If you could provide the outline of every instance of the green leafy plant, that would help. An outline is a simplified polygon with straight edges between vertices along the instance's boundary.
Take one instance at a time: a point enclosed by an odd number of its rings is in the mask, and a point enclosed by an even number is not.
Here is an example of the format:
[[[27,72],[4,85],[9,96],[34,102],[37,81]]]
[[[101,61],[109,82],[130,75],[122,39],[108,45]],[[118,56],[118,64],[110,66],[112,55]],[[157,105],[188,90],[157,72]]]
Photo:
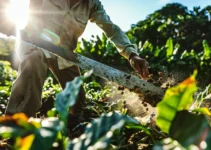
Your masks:
[[[188,110],[191,105],[191,104],[193,101],[193,95],[196,91],[195,76],[196,75],[192,76],[177,86],[169,89],[166,92],[162,101],[158,103],[157,107],[158,111],[158,115],[156,121],[157,124],[164,132],[169,133],[169,130],[171,126],[172,121],[174,118],[177,112],[183,110]]]
[[[211,35],[209,26],[210,24],[210,19],[209,19],[211,12],[211,6],[207,6],[203,8],[195,7],[191,10],[187,7],[179,3],[171,3],[166,5],[160,9],[147,16],[146,19],[142,20],[135,24],[133,24],[131,29],[127,33],[129,37],[135,38],[137,45],[140,41],[144,42],[148,40],[153,45],[161,47],[165,44],[169,37],[172,37],[172,39],[175,43],[179,43],[180,45],[179,53],[181,53],[185,50],[190,51],[193,49],[198,53],[204,50],[201,44],[203,40],[207,40],[209,45],[211,44],[209,40]]]
[[[79,91],[83,82],[86,77],[81,76],[76,78],[71,82],[67,83],[67,85],[64,91],[57,95],[56,102],[56,110],[59,114],[59,118],[49,118],[37,121],[32,119],[33,120],[29,120],[24,114],[16,114],[12,116],[8,116],[0,118],[0,136],[4,138],[12,138],[15,140],[14,149],[43,149],[47,150],[55,146],[54,142],[58,142],[66,139],[66,134],[63,134],[67,121],[67,117],[69,113],[69,109],[75,104],[78,96]],[[132,117],[115,112],[111,113],[101,115],[101,118],[95,119],[89,124],[86,127],[85,133],[80,137],[71,141],[66,141],[70,144],[64,144],[65,142],[60,142],[63,148],[67,145],[69,150],[77,148],[78,149],[86,149],[91,148],[98,149],[111,147],[111,144],[114,142],[112,138],[121,134],[124,127],[130,129],[135,129],[140,131],[144,131],[147,135],[152,138],[151,131],[134,119]],[[101,128],[102,125],[105,128]]]
[[[102,62],[109,65],[116,65],[114,66],[123,65],[127,65],[129,68],[129,64],[125,58],[119,54],[119,53],[115,47],[108,39],[105,35],[106,34],[102,34],[102,38],[101,38],[98,36],[94,37],[92,40],[88,41],[87,41],[84,39],[81,40],[83,41],[79,43],[77,48],[75,52],[76,52],[90,58],[100,62]]]
[[[87,125],[85,131],[83,135],[69,143],[68,149],[70,150],[75,149],[81,150],[88,149],[107,149],[112,146],[110,145],[114,139],[111,137],[114,137],[118,135],[118,134],[124,126],[127,128],[132,129],[136,129],[143,130],[149,135],[151,134],[149,130],[144,126],[134,119],[128,116],[117,113],[113,112],[115,113],[109,112],[111,113],[101,115],[101,117],[97,119],[94,119],[91,123]]]
[[[72,82],[68,82],[64,91],[58,94],[56,100],[56,109],[58,112],[60,116],[59,116],[61,120],[63,120],[66,124],[68,113],[69,115],[69,108],[71,108],[76,102],[80,89],[80,88],[82,85],[84,77],[76,77]]]
[[[211,115],[208,109],[204,108],[205,109],[200,109],[192,110],[192,112],[188,112],[190,111],[190,107],[193,102],[193,94],[195,93],[196,89],[196,83],[195,79],[196,73],[187,79],[177,86],[169,89],[166,92],[164,97],[162,101],[157,105],[158,113],[156,120],[156,123],[160,128],[163,132],[168,133],[170,137],[174,140],[178,141],[181,146],[185,148],[187,148],[193,145],[197,146],[199,149],[203,147],[203,144],[206,144],[205,148],[208,149],[210,148],[210,141],[209,143],[211,131],[208,122],[203,114],[207,115]],[[195,112],[200,113],[200,115],[193,113]]]
[[[12,82],[16,79],[17,75],[17,72],[11,68],[11,66],[9,62],[5,61],[0,61],[0,115],[4,114],[10,93],[12,86]]]
[[[53,99],[56,95],[57,94],[62,91],[61,86],[58,84],[54,84],[53,81],[54,83],[54,79],[52,77],[48,77],[45,81],[43,88],[42,97],[44,102],[45,101],[50,97],[53,97]]]
[[[92,82],[84,83],[84,86],[83,86],[86,93],[86,97],[88,101],[99,101],[104,99],[106,95],[107,94],[109,93],[109,89],[105,86],[106,87],[102,87],[99,83],[95,81],[90,81]]]
[[[25,150],[29,149],[33,150],[42,149],[48,150],[52,147],[54,142],[56,142],[58,138],[59,132],[62,128],[62,125],[58,119],[54,118],[48,118],[44,120],[41,121],[41,123],[36,122],[32,120],[30,122],[28,119],[24,114],[16,114],[12,116],[1,117],[0,120],[0,133],[1,137],[6,138],[14,138],[15,140],[14,148],[17,149],[21,149]]]

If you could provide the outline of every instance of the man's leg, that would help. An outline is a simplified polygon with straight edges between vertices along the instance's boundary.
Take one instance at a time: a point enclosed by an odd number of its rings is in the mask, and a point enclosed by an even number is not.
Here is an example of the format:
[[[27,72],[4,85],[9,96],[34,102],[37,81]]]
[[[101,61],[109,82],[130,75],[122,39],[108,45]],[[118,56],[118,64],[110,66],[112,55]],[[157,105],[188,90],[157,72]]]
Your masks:
[[[72,139],[79,136],[83,133],[83,129],[85,129],[81,127],[76,129],[78,130],[76,131],[75,127],[80,123],[85,121],[84,118],[83,114],[81,114],[82,110],[82,106],[83,108],[85,105],[85,93],[82,87],[81,87],[80,91],[79,96],[76,103],[73,107],[70,112],[71,114],[68,115],[67,128],[67,133],[68,137]],[[66,84],[68,81],[72,81],[75,77],[80,76],[79,68],[75,66],[71,66],[71,67],[64,69],[60,70],[59,71],[57,58],[52,56],[52,57],[49,62],[49,67],[59,81],[63,89],[64,89]],[[73,129],[75,129],[74,132]]]
[[[30,50],[30,52],[27,52],[22,56],[20,66],[19,64],[18,76],[13,85],[11,95],[7,106],[6,113],[7,114],[12,114],[22,112],[29,116],[29,117],[34,116],[41,106],[41,99],[42,89],[47,73],[48,66],[46,62],[46,59],[42,51],[37,49],[33,49],[35,50]]]
[[[49,65],[51,70],[55,75],[59,81],[63,89],[64,89],[66,84],[68,81],[72,81],[75,77],[80,76],[80,72],[78,67],[76,66],[72,66],[65,69],[59,70],[57,59],[54,55],[54,58],[53,55],[51,59],[50,57]],[[80,90],[77,102],[71,110],[72,115],[79,115],[81,112],[83,106],[84,108],[85,104],[85,93],[82,87],[81,86],[81,90]]]

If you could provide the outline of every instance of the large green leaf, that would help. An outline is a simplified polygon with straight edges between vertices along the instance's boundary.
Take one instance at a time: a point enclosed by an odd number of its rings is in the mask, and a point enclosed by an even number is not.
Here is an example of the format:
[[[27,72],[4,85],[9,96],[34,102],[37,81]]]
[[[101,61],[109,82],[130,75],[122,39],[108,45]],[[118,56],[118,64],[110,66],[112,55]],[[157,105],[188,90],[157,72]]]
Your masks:
[[[39,124],[35,122],[28,122],[28,118],[24,114],[20,113],[22,114],[16,114],[12,116],[10,116],[0,117],[0,136],[4,138],[15,137],[21,136],[25,136],[31,132],[31,133],[36,130],[40,127],[40,124]]]
[[[182,150],[197,150],[201,149],[210,150],[211,148],[211,133],[210,128],[206,119],[204,115],[200,115],[192,114],[187,111],[182,111],[177,113],[173,122],[170,130],[170,134],[171,138],[164,139],[161,143],[157,144],[154,145],[153,150],[170,150],[168,149],[175,150],[179,149]]]
[[[69,113],[68,109],[74,105],[76,103],[77,99],[81,86],[83,83],[83,77],[76,77],[72,82],[68,82],[66,85],[66,87],[63,92],[59,93],[56,98],[56,108],[59,114],[60,114],[60,118],[65,122],[66,122],[67,117]]]
[[[75,139],[69,143],[68,150],[72,150],[74,149],[81,150],[90,149],[94,150],[101,149],[106,149],[109,147],[110,143],[115,131],[119,130],[124,126],[128,127],[126,128],[131,128],[144,130],[147,134],[151,134],[150,133],[143,125],[142,126],[139,122],[132,118],[126,115],[124,115],[114,112],[115,113],[110,112],[112,113],[100,115],[102,116],[101,117],[92,121],[91,123],[86,126],[85,133],[80,137],[76,139]]]
[[[62,121],[61,123],[57,118],[48,118],[44,120],[43,120],[41,124],[42,124],[42,127],[34,133],[35,138],[30,150],[35,150],[42,149],[47,150],[51,148],[54,142],[56,142],[56,139],[58,135],[59,131],[61,131],[63,127]]]
[[[210,128],[208,122],[205,117],[204,115],[200,115],[192,114],[187,111],[180,111],[179,113],[178,111],[172,122],[169,133],[171,138],[178,141],[183,147],[187,147],[192,144],[199,146],[201,142],[205,141],[205,140],[207,137],[207,133],[210,132]]]
[[[18,149],[29,150],[27,149],[34,150],[42,149],[46,150],[50,149],[55,141],[59,132],[63,127],[62,123],[56,118],[51,118],[45,119],[40,123],[33,121],[29,121],[27,117],[23,114],[16,114],[12,116],[10,116],[0,117],[0,136],[4,138],[14,138],[15,140],[15,148]]]
[[[184,110],[188,110],[193,101],[193,95],[195,92],[197,88],[196,85],[195,77],[196,73],[190,77],[177,86],[174,87],[167,90],[164,97],[162,101],[157,105],[158,113],[156,121],[156,124],[160,127],[163,132],[169,133],[169,130],[173,120],[178,110],[179,111]]]

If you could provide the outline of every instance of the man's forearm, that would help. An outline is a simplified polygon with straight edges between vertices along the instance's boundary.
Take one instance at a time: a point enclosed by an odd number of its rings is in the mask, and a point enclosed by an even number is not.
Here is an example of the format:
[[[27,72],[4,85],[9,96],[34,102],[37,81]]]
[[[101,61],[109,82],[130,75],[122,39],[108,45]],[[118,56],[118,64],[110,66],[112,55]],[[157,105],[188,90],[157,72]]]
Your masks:
[[[90,21],[95,23],[104,31],[106,35],[115,45],[120,54],[123,56],[128,60],[131,54],[135,54],[138,55],[136,48],[130,41],[124,32],[116,25],[111,21],[109,16],[106,13],[100,1],[99,0],[95,0],[93,4],[92,2],[92,12],[90,17]]]

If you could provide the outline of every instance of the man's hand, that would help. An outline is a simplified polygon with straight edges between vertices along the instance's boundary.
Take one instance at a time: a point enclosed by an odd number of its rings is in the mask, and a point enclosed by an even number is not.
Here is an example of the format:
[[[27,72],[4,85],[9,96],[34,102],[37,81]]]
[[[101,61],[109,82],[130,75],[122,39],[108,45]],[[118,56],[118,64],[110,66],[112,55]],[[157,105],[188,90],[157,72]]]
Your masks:
[[[136,55],[132,55],[130,59],[129,60],[129,61],[131,65],[134,69],[135,70],[136,70],[141,77],[141,78],[146,79],[144,78],[148,78],[149,72],[148,70],[149,66],[148,62],[144,59],[143,59]]]

